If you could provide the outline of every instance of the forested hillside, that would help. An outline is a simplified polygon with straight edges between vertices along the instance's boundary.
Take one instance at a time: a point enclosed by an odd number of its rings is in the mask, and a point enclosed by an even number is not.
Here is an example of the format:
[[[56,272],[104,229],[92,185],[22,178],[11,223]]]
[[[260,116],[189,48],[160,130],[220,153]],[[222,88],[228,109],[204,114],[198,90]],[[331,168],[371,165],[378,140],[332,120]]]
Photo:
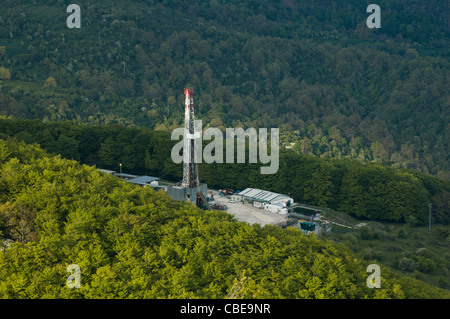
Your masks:
[[[55,0],[14,1],[2,0],[0,19],[0,115],[51,120],[74,120],[80,123],[122,123],[166,130],[181,124],[183,113],[183,87],[189,85],[194,88],[197,117],[209,125],[217,127],[281,127],[284,143],[295,143],[294,150],[300,153],[330,158],[353,158],[420,170],[449,179],[449,86],[449,2],[420,0],[407,2],[400,0],[380,0],[375,2],[381,7],[382,29],[370,30],[366,25],[368,1],[357,0],[207,1],[156,0],[152,1],[91,1],[81,4],[81,29],[67,29],[67,3]]]
[[[449,291],[430,286],[421,280],[448,289],[448,248],[450,216],[450,190],[449,1],[376,0],[381,9],[381,29],[368,29],[366,7],[375,1],[341,0],[203,0],[197,1],[165,0],[81,1],[81,29],[67,27],[68,3],[61,0],[0,0],[0,298],[225,298],[232,293],[239,298],[450,298]],[[190,204],[172,201],[165,192],[137,186],[100,172],[97,168],[118,170],[120,162],[125,173],[152,175],[175,182],[181,180],[182,167],[172,162],[170,132],[184,122],[184,86],[194,89],[195,116],[206,127],[281,128],[280,168],[275,175],[260,175],[260,164],[200,164],[200,180],[213,188],[260,188],[290,195],[297,202],[329,208],[370,224],[358,230],[327,237],[306,236],[297,229],[239,223],[223,211],[203,211]],[[366,267],[372,263],[381,263],[382,289],[368,289]],[[81,289],[67,288],[67,266],[73,264],[81,266]],[[433,233],[421,226],[428,224],[428,203],[432,204]]]
[[[217,211],[203,211],[189,204],[172,201],[165,193],[130,184],[73,161],[50,156],[37,146],[0,138],[0,235],[14,241],[0,253],[0,298],[224,298],[240,282],[240,287],[235,296],[245,298],[449,298],[448,291],[431,287],[419,281],[395,275],[383,267],[381,289],[369,289],[366,285],[366,264],[353,256],[346,247],[311,236],[306,236],[298,230],[286,230],[273,226],[260,227],[236,222],[228,214]],[[66,270],[71,263],[81,267],[81,288],[69,289],[66,285],[68,274]]]
[[[390,221],[421,225],[428,222],[428,203],[433,203],[433,223],[450,224],[450,182],[441,180],[433,176],[412,170],[391,168],[377,163],[363,164],[355,160],[333,160],[301,155],[291,151],[280,152],[280,166],[278,172],[272,175],[260,175],[261,163],[255,164],[200,164],[200,179],[211,187],[220,188],[228,187],[242,190],[248,187],[260,188],[291,195],[297,202],[331,208],[348,213],[358,218],[385,221]],[[157,176],[176,182],[182,179],[182,164],[174,164],[170,155],[172,147],[178,141],[171,141],[169,133],[154,131],[144,128],[131,128],[119,125],[95,126],[86,125],[81,126],[68,122],[43,123],[37,120],[0,119],[0,138],[14,138],[30,143],[38,143],[47,151],[86,164],[118,171],[121,162],[124,172]]]

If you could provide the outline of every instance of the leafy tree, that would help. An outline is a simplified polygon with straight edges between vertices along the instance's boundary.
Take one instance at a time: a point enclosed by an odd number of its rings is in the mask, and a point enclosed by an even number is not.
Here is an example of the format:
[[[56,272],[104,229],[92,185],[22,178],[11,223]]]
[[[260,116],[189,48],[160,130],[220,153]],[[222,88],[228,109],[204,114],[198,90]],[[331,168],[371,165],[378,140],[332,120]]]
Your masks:
[[[56,88],[57,86],[57,84],[55,78],[51,77],[47,78],[45,82],[43,87],[46,88]]]
[[[0,80],[10,80],[11,78],[11,74],[10,70],[2,66],[0,68]]]

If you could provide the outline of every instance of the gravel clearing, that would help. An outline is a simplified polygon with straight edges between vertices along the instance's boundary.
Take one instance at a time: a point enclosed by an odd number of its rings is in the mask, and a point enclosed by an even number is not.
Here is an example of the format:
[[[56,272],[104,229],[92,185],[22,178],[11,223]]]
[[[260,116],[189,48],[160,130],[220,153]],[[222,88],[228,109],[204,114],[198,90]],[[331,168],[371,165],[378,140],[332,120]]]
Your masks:
[[[263,226],[269,224],[276,224],[286,220],[287,218],[286,216],[275,213],[270,212],[263,209],[256,208],[250,204],[238,203],[229,203],[230,199],[225,196],[221,196],[214,194],[214,199],[217,204],[227,205],[227,212],[235,217],[239,221],[245,222],[251,225],[257,223]]]

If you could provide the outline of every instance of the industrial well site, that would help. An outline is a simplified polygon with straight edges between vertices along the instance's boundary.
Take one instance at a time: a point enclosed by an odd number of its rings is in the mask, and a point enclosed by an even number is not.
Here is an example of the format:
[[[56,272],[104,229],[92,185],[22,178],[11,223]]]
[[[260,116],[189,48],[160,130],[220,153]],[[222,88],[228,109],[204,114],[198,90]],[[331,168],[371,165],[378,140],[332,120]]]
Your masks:
[[[352,225],[339,219],[336,214],[332,215],[324,209],[297,203],[290,196],[259,189],[249,188],[242,190],[223,189],[213,190],[199,180],[198,155],[199,149],[194,128],[194,107],[193,90],[185,87],[185,117],[183,157],[183,181],[175,183],[167,181],[160,181],[158,177],[148,176],[138,176],[110,170],[100,169],[104,173],[111,174],[131,183],[164,191],[176,201],[185,201],[204,209],[214,209],[226,211],[240,221],[250,224],[258,224],[262,226],[270,224],[279,226],[283,228],[290,227],[296,227],[306,234],[313,233],[317,234],[330,232],[333,225],[350,229],[357,229],[367,224],[361,223]],[[245,137],[240,136],[245,142]],[[248,138],[251,144],[251,137]]]

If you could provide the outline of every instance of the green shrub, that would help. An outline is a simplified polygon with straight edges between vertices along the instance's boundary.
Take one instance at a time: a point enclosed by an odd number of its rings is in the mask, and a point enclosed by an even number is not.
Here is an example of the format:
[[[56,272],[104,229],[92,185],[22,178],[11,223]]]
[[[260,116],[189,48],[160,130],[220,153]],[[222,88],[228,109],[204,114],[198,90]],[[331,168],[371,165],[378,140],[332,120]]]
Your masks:
[[[417,270],[415,270],[414,273],[414,278],[418,279],[423,281],[425,278],[424,274]]]
[[[370,229],[367,227],[363,227],[358,230],[359,237],[364,240],[377,239],[380,237],[378,231],[374,231]]]
[[[405,237],[406,239],[408,234],[405,228],[401,228],[397,233],[397,237],[400,238],[404,239]]]
[[[412,256],[411,252],[407,251],[403,251],[402,254],[403,257],[408,258]]]
[[[358,241],[358,237],[354,234],[350,233],[345,233],[347,234],[343,234],[341,238],[342,238],[343,241],[346,241],[353,245],[357,245],[359,240]]]
[[[427,258],[419,257],[419,260],[417,264],[417,269],[422,272],[425,273],[429,273],[427,274],[433,273],[436,269],[436,265],[432,260]]]
[[[416,264],[414,260],[409,258],[403,257],[405,258],[400,259],[398,264],[398,268],[403,271],[410,272],[414,271],[416,266]]]
[[[374,253],[372,248],[366,247],[368,248],[365,248],[362,252],[362,256],[364,260],[369,260],[373,259],[373,257]]]
[[[440,238],[444,239],[448,239],[450,235],[450,228],[448,227],[442,226],[438,226],[437,229],[438,235],[439,233]]]
[[[448,289],[450,285],[450,283],[449,279],[443,276],[440,276],[438,280],[438,286],[441,288]]]
[[[418,248],[415,253],[416,253],[416,255],[432,259],[433,255],[433,254],[429,249],[422,247],[423,248]]]
[[[373,253],[373,258],[377,260],[383,260],[384,258],[384,252],[382,251],[377,251]]]

